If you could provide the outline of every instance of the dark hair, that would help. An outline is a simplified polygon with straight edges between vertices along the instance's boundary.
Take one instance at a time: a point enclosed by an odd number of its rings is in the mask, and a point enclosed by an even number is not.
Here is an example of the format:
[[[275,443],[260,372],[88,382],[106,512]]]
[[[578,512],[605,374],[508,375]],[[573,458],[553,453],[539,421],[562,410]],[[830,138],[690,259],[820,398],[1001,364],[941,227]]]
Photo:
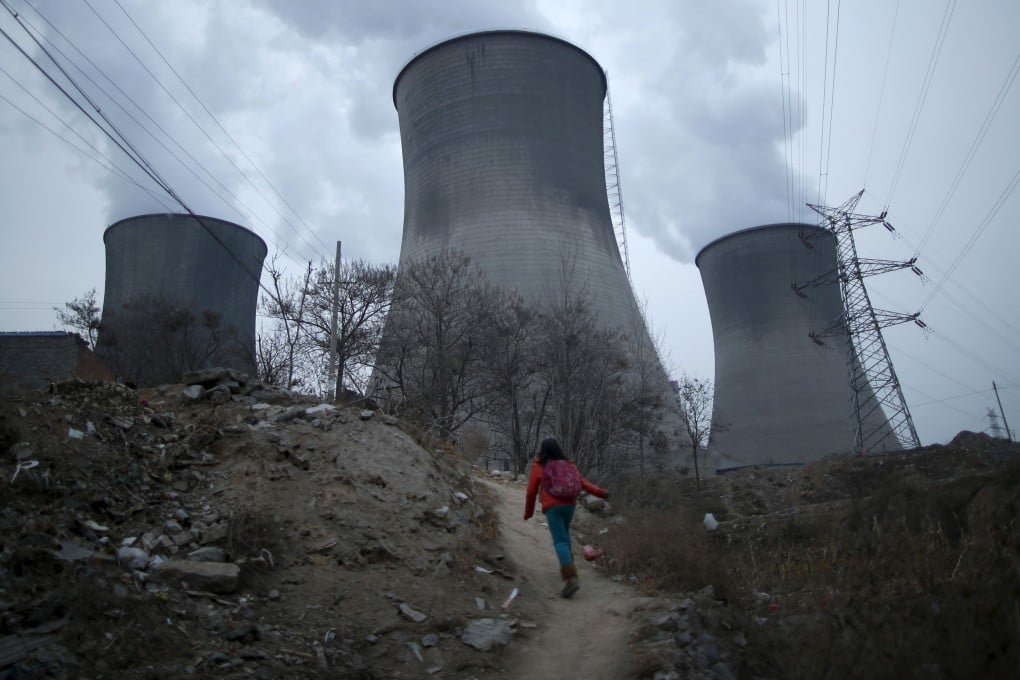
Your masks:
[[[565,460],[566,456],[556,439],[552,438],[547,438],[541,442],[539,457],[540,463],[544,464],[549,460]]]

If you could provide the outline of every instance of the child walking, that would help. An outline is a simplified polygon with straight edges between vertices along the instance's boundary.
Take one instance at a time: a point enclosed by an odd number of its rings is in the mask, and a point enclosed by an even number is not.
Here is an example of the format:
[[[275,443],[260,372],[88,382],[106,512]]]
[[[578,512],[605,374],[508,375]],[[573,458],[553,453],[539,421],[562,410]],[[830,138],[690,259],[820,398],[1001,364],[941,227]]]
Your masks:
[[[539,454],[533,464],[528,482],[524,518],[525,522],[533,516],[537,494],[541,493],[541,506],[549,528],[564,584],[561,596],[568,599],[579,590],[578,573],[572,554],[570,528],[576,506],[576,500],[581,489],[600,498],[607,498],[610,492],[593,484],[582,477],[573,462],[567,459],[558,442],[553,438],[547,438],[542,442]]]

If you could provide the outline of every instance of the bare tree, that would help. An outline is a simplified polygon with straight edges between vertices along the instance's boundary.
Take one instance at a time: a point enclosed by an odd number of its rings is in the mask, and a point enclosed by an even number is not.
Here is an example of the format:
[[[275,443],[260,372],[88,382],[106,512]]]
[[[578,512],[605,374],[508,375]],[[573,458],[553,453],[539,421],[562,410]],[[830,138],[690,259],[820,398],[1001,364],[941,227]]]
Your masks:
[[[525,305],[519,294],[510,294],[492,309],[487,324],[491,332],[481,340],[486,343],[482,365],[485,380],[494,393],[488,409],[482,418],[496,439],[494,447],[504,460],[509,461],[514,471],[524,473],[538,447],[546,412],[550,389],[549,383],[543,380],[541,367],[536,354],[543,319],[535,310]]]
[[[335,385],[329,385],[326,390],[341,398],[348,386],[356,392],[364,392],[381,338],[386,316],[393,297],[396,269],[391,265],[372,265],[360,260],[341,263],[339,275],[339,297],[336,301],[337,311],[337,372]],[[328,363],[333,305],[333,286],[335,262],[323,262],[315,272],[306,315],[307,328],[315,352],[321,355],[324,362]]]
[[[695,478],[700,485],[699,453],[705,449],[714,433],[724,431],[727,427],[714,421],[712,408],[713,388],[711,381],[690,376],[685,373],[678,382],[677,399],[678,412],[687,438],[687,446],[691,449],[695,467]]]
[[[301,278],[288,278],[278,263],[280,253],[276,253],[266,269],[270,276],[272,284],[272,292],[263,295],[260,301],[260,308],[263,314],[279,323],[278,327],[260,335],[260,346],[275,348],[276,370],[272,376],[263,374],[263,378],[271,382],[271,377],[281,382],[272,383],[291,390],[301,383],[301,363],[307,350],[307,344],[305,340],[306,310],[313,271],[313,264],[309,261]]]
[[[388,317],[376,367],[376,386],[395,392],[404,415],[419,420],[424,427],[445,438],[487,408],[491,393],[484,381],[481,366],[485,344],[481,338],[487,331],[486,322],[499,294],[485,283],[481,274],[464,255],[448,251],[402,268],[396,279],[392,309]]]
[[[549,396],[549,429],[553,431],[569,455],[587,470],[609,473],[619,462],[612,458],[621,450],[612,446],[620,442],[627,405],[622,391],[628,366],[620,333],[603,328],[595,316],[584,287],[577,289],[573,284],[573,270],[569,261],[564,260],[563,278],[555,293],[548,294],[542,312],[542,330],[536,353]]]
[[[60,323],[76,332],[86,340],[89,348],[94,350],[101,321],[101,310],[97,302],[97,290],[93,288],[85,292],[82,296],[64,304],[64,308],[56,307],[52,308],[56,311]]]

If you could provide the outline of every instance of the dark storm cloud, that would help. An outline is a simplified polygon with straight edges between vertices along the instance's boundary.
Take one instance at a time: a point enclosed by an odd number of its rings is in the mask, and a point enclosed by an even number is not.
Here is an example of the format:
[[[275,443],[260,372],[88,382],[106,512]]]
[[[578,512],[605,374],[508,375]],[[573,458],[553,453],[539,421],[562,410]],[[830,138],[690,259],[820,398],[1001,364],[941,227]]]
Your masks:
[[[725,233],[746,227],[786,219],[786,172],[783,141],[784,129],[775,74],[761,72],[774,29],[768,23],[768,4],[749,2],[704,3],[684,2],[658,9],[669,16],[645,25],[628,23],[626,14],[604,16],[602,31],[614,22],[624,27],[622,36],[604,57],[612,83],[616,77],[622,85],[613,89],[621,165],[624,175],[629,225],[656,240],[669,255],[680,262],[690,262],[701,247]]]

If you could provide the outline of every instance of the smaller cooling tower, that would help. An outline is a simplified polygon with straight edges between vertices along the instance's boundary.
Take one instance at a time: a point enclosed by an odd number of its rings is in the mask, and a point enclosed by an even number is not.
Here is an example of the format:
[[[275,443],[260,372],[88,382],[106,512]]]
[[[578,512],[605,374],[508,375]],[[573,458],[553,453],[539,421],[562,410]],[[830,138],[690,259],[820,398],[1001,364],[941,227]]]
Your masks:
[[[804,284],[836,268],[836,238],[827,230],[809,224],[775,224],[738,231],[712,242],[702,249],[695,260],[701,274],[711,316],[715,353],[714,421],[724,427],[712,437],[709,450],[722,466],[802,462],[853,451],[846,335],[827,336],[822,345],[813,342],[808,333],[821,333],[844,314],[838,284],[834,282],[806,289],[807,298],[797,296],[790,284]],[[873,415],[877,426],[889,428],[880,410]],[[810,234],[810,249],[800,236]]]
[[[179,382],[184,371],[224,365],[251,374],[255,371],[255,315],[262,264],[268,247],[256,234],[231,222],[209,217],[180,214],[152,214],[128,218],[112,224],[104,234],[107,263],[102,323],[97,343],[97,353],[104,357],[121,379],[144,385]]]

